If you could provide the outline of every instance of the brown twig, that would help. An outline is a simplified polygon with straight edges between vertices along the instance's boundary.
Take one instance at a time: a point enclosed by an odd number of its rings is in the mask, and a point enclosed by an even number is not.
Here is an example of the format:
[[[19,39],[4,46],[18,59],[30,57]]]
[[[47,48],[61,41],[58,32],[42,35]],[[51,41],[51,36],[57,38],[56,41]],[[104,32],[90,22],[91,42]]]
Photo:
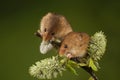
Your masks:
[[[82,68],[86,71],[92,76],[94,80],[99,80],[95,73],[91,68],[92,67],[85,66],[81,66],[81,68]]]
[[[99,80],[96,75],[94,71],[93,71],[91,67],[85,66],[79,66],[82,68],[91,75],[94,80]],[[84,60],[79,57],[74,57],[76,58],[72,58],[70,59],[78,63],[84,63]],[[88,56],[88,58],[89,58],[89,57]]]
[[[42,36],[40,30],[36,30],[38,31],[34,33],[36,36],[42,38]]]

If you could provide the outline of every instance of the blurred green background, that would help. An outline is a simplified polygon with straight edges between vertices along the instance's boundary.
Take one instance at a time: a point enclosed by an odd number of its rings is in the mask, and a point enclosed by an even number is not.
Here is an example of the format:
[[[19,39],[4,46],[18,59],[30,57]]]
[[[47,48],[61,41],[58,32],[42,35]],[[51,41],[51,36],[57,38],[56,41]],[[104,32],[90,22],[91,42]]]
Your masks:
[[[60,0],[11,0],[5,0],[0,2],[0,80],[37,80],[37,79],[30,76],[28,72],[29,67],[37,61],[50,56],[55,55],[56,51],[52,51],[48,54],[44,55],[40,54],[39,49],[39,47],[41,40],[37,37],[34,34],[39,27],[40,20],[46,13],[51,12],[55,12],[64,15],[68,20],[72,26],[75,32],[76,31],[86,32],[91,35],[92,35],[97,31],[101,30],[104,31],[107,36],[108,41],[106,54],[104,56],[100,62],[101,69],[97,72],[98,77],[102,80],[118,80],[120,79],[119,75],[120,69],[120,52],[119,48],[120,34],[120,1],[112,0]],[[72,73],[68,71],[64,72],[62,77],[59,76],[57,79],[52,79],[55,80],[87,80],[89,76],[84,70],[80,69],[78,71],[80,75],[81,76],[76,76]]]

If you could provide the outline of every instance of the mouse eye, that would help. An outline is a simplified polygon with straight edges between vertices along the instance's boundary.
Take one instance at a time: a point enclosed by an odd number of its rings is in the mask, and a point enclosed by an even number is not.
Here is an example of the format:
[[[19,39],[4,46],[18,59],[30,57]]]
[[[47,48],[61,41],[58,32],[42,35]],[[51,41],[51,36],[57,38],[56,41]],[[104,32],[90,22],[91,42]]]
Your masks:
[[[44,31],[45,32],[48,30],[45,28]]]
[[[64,48],[68,48],[68,46],[66,45],[64,45]]]
[[[51,35],[55,35],[54,31],[53,33],[52,31]]]

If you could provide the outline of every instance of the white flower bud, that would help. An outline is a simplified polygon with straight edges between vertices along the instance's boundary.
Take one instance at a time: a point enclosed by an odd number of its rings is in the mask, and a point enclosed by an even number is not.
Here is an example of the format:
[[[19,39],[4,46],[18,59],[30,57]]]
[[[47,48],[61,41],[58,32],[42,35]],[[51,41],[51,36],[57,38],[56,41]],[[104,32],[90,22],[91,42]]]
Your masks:
[[[40,47],[40,52],[43,54],[45,54],[53,48],[52,44],[44,41],[42,41]]]

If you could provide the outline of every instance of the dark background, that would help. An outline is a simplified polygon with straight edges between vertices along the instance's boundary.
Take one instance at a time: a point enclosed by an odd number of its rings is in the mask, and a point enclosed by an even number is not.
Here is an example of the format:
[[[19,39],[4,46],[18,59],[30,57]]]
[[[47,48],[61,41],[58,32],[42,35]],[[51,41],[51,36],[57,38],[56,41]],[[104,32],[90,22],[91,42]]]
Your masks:
[[[5,1],[0,1],[0,80],[37,80],[37,79],[30,76],[28,72],[29,67],[37,61],[50,56],[55,55],[55,50],[45,55],[40,54],[39,49],[39,47],[41,40],[34,35],[34,33],[39,27],[40,20],[46,13],[51,12],[55,12],[64,15],[68,20],[71,24],[75,32],[76,31],[86,32],[91,35],[92,35],[96,32],[101,30],[105,32],[106,35],[108,40],[106,53],[100,62],[101,69],[97,72],[98,77],[102,80],[118,80],[120,79],[119,75],[120,69],[120,51],[119,47],[120,35],[120,1],[112,0],[60,0],[13,0],[3,0]],[[80,69],[78,71],[80,75],[76,76],[72,73],[68,71],[64,72],[62,77],[59,76],[58,78],[53,80],[87,80],[89,76],[84,70]]]

